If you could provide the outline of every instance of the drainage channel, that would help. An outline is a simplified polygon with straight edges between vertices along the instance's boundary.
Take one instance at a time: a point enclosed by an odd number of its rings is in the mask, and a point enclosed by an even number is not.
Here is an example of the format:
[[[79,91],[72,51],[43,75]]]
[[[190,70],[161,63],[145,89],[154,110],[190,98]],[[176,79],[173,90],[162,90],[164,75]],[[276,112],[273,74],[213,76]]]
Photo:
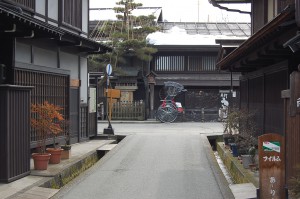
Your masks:
[[[232,177],[228,171],[222,160],[219,155],[216,149],[216,141],[218,138],[218,136],[210,136],[206,138],[209,140],[209,141],[213,151],[214,151],[214,154],[220,168],[229,185],[235,184],[233,179],[232,178]]]
[[[223,162],[218,154],[217,150],[216,152],[215,150],[214,154],[217,161],[221,170],[223,173],[226,179],[229,184],[230,185],[234,184],[234,182],[231,176]]]

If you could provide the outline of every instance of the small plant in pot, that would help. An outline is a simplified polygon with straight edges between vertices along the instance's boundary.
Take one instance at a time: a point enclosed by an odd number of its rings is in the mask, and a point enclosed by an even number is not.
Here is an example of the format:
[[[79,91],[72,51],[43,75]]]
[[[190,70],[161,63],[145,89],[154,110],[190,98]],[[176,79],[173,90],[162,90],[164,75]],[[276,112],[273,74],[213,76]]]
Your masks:
[[[257,168],[257,164],[255,158],[257,150],[257,145],[255,146],[252,145],[249,149],[249,154],[251,158],[251,164],[250,162],[249,166],[252,171],[255,171]]]
[[[56,142],[57,135],[55,134],[53,134],[53,148],[46,148],[46,151],[51,154],[49,162],[51,164],[59,164],[61,160],[61,156],[63,149],[61,147],[60,148]]]
[[[223,134],[223,138],[225,146],[227,146],[231,145],[229,144],[234,142],[234,137],[233,135],[237,133],[239,125],[239,113],[237,110],[233,109],[227,115],[226,119],[222,120],[224,121],[223,123],[224,129]]]
[[[51,134],[53,138],[53,148],[48,148],[45,150],[51,154],[49,162],[51,164],[59,164],[61,160],[61,156],[63,149],[60,147],[59,146],[57,142],[56,143],[57,137],[58,135],[63,132],[63,128],[62,130],[60,123],[64,121],[63,115],[58,112],[63,109],[59,107],[56,107],[56,116],[54,119],[55,124],[54,124],[51,132],[52,132]]]
[[[235,143],[237,144],[238,148],[238,152],[242,159],[242,161],[244,168],[249,168],[249,165],[256,165],[255,162],[256,149],[255,147],[258,143],[258,139],[257,134],[258,130],[257,125],[255,121],[256,111],[239,110],[238,115],[238,133],[234,135],[235,137]]]
[[[58,126],[58,122],[64,120],[63,115],[59,112],[61,108],[53,104],[51,104],[46,101],[44,103],[40,104],[32,104],[31,107],[32,118],[31,119],[31,123],[32,131],[33,129],[36,133],[37,137],[38,152],[32,154],[32,157],[34,161],[34,168],[37,170],[46,170],[48,166],[49,160],[51,156],[51,155],[46,149],[46,140],[52,135],[56,135],[62,131],[59,125]]]
[[[69,159],[71,155],[71,151],[70,138],[70,122],[67,120],[63,120],[65,121],[62,121],[60,125],[64,132],[64,138],[65,144],[60,146],[62,147],[61,148],[63,149],[61,157],[61,159]]]

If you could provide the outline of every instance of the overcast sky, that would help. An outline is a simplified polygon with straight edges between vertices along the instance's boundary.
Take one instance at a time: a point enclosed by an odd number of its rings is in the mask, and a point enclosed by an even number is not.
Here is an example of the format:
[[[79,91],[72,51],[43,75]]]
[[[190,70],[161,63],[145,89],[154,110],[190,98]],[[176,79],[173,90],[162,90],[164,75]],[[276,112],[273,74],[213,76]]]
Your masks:
[[[136,3],[142,3],[144,7],[162,7],[163,19],[170,22],[231,22],[250,22],[250,15],[231,12],[225,11],[220,9],[213,6],[206,0],[135,0]],[[116,0],[90,0],[90,8],[111,8],[116,6],[115,4]],[[239,4],[239,5],[232,5],[222,4],[230,8],[239,9],[245,11],[250,11],[250,5]]]

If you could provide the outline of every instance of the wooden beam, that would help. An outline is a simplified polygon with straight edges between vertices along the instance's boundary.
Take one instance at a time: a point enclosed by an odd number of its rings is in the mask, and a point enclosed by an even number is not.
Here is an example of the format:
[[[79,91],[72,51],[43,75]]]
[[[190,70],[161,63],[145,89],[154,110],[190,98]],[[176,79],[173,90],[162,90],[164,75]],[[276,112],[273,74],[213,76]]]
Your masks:
[[[76,79],[71,79],[70,82],[70,87],[80,87],[81,81],[82,80]]]

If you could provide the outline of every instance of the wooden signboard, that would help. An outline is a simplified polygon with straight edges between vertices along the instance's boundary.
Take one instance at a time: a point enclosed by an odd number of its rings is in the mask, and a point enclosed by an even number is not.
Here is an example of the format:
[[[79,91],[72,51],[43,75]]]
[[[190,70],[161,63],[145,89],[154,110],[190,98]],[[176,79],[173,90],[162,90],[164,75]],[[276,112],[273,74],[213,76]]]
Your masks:
[[[80,87],[81,80],[77,79],[71,79],[70,82],[70,87]]]
[[[111,120],[112,116],[112,104],[113,104],[115,100],[113,99],[119,99],[121,96],[121,91],[117,89],[105,89],[105,96],[110,99],[108,101],[108,106],[109,120]]]
[[[278,134],[264,134],[258,138],[259,165],[259,198],[264,199],[285,199],[285,146],[284,137]]]
[[[105,96],[111,98],[118,98],[116,99],[120,98],[121,94],[120,90],[114,89],[109,89],[105,90]]]

